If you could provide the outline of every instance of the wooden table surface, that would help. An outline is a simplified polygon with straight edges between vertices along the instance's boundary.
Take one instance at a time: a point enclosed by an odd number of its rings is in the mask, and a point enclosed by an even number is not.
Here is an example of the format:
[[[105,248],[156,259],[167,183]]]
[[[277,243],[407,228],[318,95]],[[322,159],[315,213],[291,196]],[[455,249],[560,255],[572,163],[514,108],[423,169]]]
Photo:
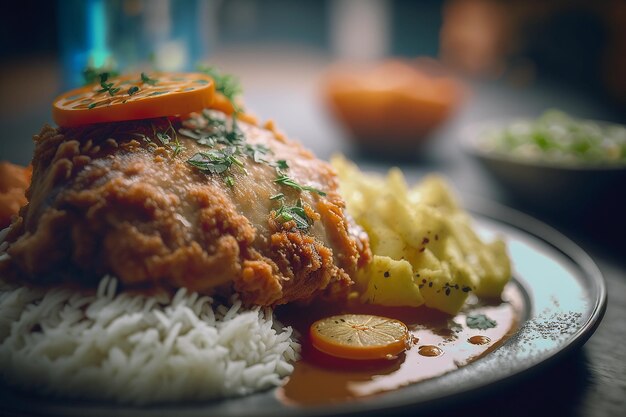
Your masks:
[[[457,115],[436,134],[431,144],[420,154],[399,160],[382,160],[360,153],[346,141],[340,129],[330,120],[319,98],[317,80],[328,59],[299,55],[287,63],[288,71],[280,72],[276,67],[277,57],[258,60],[236,54],[215,59],[226,67],[240,73],[246,92],[248,107],[255,110],[264,119],[273,118],[290,137],[298,138],[319,156],[326,159],[334,152],[344,152],[365,169],[383,171],[394,165],[400,165],[410,181],[416,181],[427,172],[436,171],[448,176],[462,195],[478,195],[524,211],[550,224],[572,239],[592,256],[604,275],[608,289],[608,306],[604,319],[595,333],[584,346],[519,381],[503,384],[470,399],[443,405],[427,414],[442,416],[544,416],[582,416],[587,417],[623,415],[626,410],[626,242],[626,197],[623,189],[598,204],[601,208],[578,217],[550,215],[508,199],[495,182],[458,149],[458,135],[462,127],[474,121],[511,116],[537,116],[546,108],[557,107],[578,116],[624,122],[623,117],[601,104],[563,86],[543,84],[524,89],[514,88],[505,84],[489,83],[473,85],[471,96]],[[50,121],[45,97],[36,106],[0,116],[0,158],[22,163],[28,162],[32,148],[29,138],[42,123]],[[4,97],[10,97],[11,84],[3,83]],[[54,91],[46,78],[45,94],[51,95]],[[418,415],[417,410],[407,410],[405,415]],[[49,71],[57,71],[52,62]]]

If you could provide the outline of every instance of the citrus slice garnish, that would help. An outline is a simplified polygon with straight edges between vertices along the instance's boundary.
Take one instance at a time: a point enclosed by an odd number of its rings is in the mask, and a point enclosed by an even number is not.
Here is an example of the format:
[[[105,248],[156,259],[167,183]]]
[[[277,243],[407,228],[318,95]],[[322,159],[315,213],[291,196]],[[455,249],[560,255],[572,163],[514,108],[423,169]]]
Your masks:
[[[156,73],[148,75],[143,73],[110,78],[101,74],[100,83],[87,86],[69,91],[58,97],[53,103],[52,114],[54,121],[60,126],[67,127],[98,123],[155,118],[159,117],[183,115],[209,107],[214,99],[215,85],[212,77],[199,73]]]
[[[325,318],[317,321],[310,326],[310,336],[313,346],[324,353],[341,358],[363,360],[382,359],[400,354],[407,348],[409,333],[405,324],[397,320],[379,316],[363,314],[345,314]]]

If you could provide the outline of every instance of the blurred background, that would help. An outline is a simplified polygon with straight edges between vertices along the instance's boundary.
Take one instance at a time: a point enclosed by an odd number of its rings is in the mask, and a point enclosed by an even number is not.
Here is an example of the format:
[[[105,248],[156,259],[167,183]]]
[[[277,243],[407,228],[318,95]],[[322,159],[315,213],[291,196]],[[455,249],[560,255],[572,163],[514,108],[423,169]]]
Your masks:
[[[464,132],[478,122],[540,116],[546,109],[559,109],[575,117],[624,123],[626,111],[626,2],[617,0],[598,2],[568,1],[429,0],[419,1],[397,0],[227,0],[70,0],[45,2],[21,0],[0,28],[0,159],[28,165],[33,147],[30,139],[43,123],[51,123],[50,102],[63,90],[82,85],[84,68],[124,71],[145,70],[192,70],[201,62],[237,75],[243,85],[246,108],[263,120],[271,118],[291,137],[298,139],[323,159],[339,151],[358,161],[366,169],[382,171],[393,165],[400,165],[412,181],[433,170],[445,173],[464,194],[500,201],[551,220],[586,218],[625,199],[611,191],[599,197],[581,184],[572,199],[524,192],[536,188],[532,183],[512,184],[501,181],[506,175],[465,151]],[[523,172],[512,174],[522,179],[532,175]],[[583,233],[598,231],[595,222]]]
[[[451,180],[466,202],[485,200],[498,202],[531,214],[565,232],[591,253],[609,278],[609,294],[624,294],[624,234],[626,230],[625,163],[608,167],[555,169],[518,164],[514,159],[492,162],[467,148],[468,129],[482,122],[538,117],[549,109],[559,109],[576,118],[601,120],[622,124],[626,122],[626,2],[622,0],[589,1],[457,0],[223,0],[70,0],[48,1],[22,0],[13,3],[0,28],[0,159],[27,165],[33,151],[32,137],[44,123],[51,123],[50,105],[57,93],[82,84],[82,73],[87,66],[100,70],[193,70],[200,61],[237,75],[243,87],[246,108],[262,120],[273,119],[288,136],[299,140],[323,159],[341,151],[365,169],[382,172],[394,165],[401,167],[411,183],[436,170]],[[613,378],[624,378],[611,355],[623,342],[623,307],[610,307],[602,328],[587,346],[592,347],[570,364],[558,365],[542,388],[535,379],[517,389],[530,395],[545,391],[544,402],[528,402],[517,415],[546,414],[548,400],[558,415],[578,415],[603,403],[611,416],[623,411],[623,392],[613,386]],[[480,413],[510,407],[519,394],[487,399]],[[607,333],[618,343],[601,345]],[[545,143],[543,135],[533,139]]]

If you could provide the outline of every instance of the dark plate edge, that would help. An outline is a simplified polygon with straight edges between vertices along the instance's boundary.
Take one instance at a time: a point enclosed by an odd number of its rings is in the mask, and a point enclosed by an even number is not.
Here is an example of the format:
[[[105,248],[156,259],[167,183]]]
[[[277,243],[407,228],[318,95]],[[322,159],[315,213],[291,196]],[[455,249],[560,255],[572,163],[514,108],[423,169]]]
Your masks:
[[[580,268],[591,285],[590,289],[597,294],[588,319],[561,347],[543,355],[527,368],[484,379],[480,384],[462,385],[452,392],[448,391],[444,394],[416,402],[409,399],[404,401],[395,399],[395,404],[389,404],[377,397],[362,402],[309,408],[287,409],[271,414],[249,414],[259,416],[292,416],[295,409],[298,416],[316,417],[335,415],[348,415],[370,413],[390,413],[417,407],[422,411],[438,406],[444,401],[456,399],[461,400],[497,383],[509,384],[533,375],[541,368],[553,363],[562,356],[583,345],[597,329],[606,311],[607,301],[606,284],[601,272],[590,256],[574,242],[556,229],[522,212],[494,202],[474,197],[464,196],[464,206],[473,216],[487,218],[514,228],[519,231],[537,238],[567,257]]]

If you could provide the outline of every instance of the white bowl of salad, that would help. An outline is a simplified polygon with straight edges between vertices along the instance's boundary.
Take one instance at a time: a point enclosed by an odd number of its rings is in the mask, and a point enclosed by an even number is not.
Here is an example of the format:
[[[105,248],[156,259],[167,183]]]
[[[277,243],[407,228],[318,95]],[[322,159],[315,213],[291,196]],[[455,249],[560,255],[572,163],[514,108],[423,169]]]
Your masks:
[[[463,136],[463,144],[466,151],[475,157],[487,171],[491,172],[509,195],[537,207],[556,209],[568,208],[575,213],[614,192],[621,194],[626,183],[626,126],[607,122],[574,118],[560,111],[551,110],[536,119],[522,119],[480,123],[469,127]]]

